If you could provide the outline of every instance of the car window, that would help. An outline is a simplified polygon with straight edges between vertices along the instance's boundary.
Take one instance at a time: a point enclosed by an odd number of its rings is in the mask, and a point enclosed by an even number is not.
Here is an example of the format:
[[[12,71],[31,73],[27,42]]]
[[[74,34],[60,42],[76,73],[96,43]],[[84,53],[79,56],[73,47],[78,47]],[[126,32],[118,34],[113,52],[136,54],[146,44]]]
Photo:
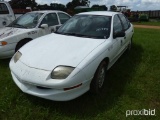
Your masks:
[[[57,33],[67,35],[77,36],[79,37],[100,38],[98,39],[108,38],[110,35],[111,19],[111,17],[109,16],[93,15],[76,15],[70,19],[58,29]]]
[[[0,3],[0,14],[9,14],[8,8],[7,7],[4,3]]]
[[[123,29],[121,22],[118,16],[119,15],[115,15],[113,21],[113,27],[114,33],[116,33],[122,31]]]
[[[55,14],[57,13],[50,13],[46,15],[43,19],[41,23],[41,25],[44,24],[48,24],[48,26],[52,26],[57,25],[59,24],[57,15]]]
[[[58,14],[61,24],[64,24],[69,18],[70,20],[70,16],[66,14],[62,13],[58,13]]]
[[[129,28],[130,23],[129,22],[123,14],[121,14],[119,15],[121,20],[122,20],[122,23],[125,31],[126,30]]]

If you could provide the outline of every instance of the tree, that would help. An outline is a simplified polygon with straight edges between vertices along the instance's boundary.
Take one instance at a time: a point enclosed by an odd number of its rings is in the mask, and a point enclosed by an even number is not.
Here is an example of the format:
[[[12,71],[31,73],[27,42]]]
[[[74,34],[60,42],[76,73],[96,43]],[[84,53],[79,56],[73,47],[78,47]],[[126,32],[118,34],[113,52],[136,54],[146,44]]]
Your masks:
[[[57,10],[66,11],[66,9],[65,5],[56,3],[51,3],[50,6],[51,10]]]
[[[75,7],[80,6],[89,6],[90,2],[89,0],[72,0],[72,2],[70,2],[66,5],[67,9],[72,10],[74,10]]]
[[[9,1],[10,4],[13,9],[17,9],[21,8],[22,9],[26,9],[26,7],[31,7],[33,9],[35,7],[37,7],[37,2],[36,4],[35,0],[13,0]]]
[[[115,5],[111,5],[113,6],[110,6],[110,10],[112,11],[116,11],[117,9],[117,7]]]
[[[107,11],[109,9],[104,5],[99,5],[95,4],[97,5],[92,5],[91,9],[92,8],[98,8],[102,10]]]
[[[98,8],[100,6],[96,4],[94,6],[93,4],[91,8]]]
[[[37,8],[39,10],[50,10],[51,9],[49,5],[45,4],[43,5],[38,5]]]
[[[101,5],[100,8],[102,8],[102,9],[107,11],[108,9],[105,5]]]
[[[88,6],[89,8],[90,2],[89,0],[80,0],[81,2],[81,6]]]
[[[38,4],[34,1],[36,0],[30,0],[32,1],[30,6],[32,9],[36,9]]]

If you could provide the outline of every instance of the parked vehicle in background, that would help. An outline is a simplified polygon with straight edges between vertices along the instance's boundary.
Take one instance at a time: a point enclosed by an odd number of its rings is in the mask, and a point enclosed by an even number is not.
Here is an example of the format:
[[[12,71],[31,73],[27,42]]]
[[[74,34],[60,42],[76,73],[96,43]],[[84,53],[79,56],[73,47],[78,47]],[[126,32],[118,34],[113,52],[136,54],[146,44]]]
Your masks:
[[[117,60],[124,52],[126,50],[131,48],[134,30],[133,26],[123,14],[116,12],[99,11],[97,12],[91,12],[81,13],[74,16],[70,19],[58,29],[55,33],[35,39],[17,51],[11,60],[10,67],[13,79],[16,84],[23,92],[36,96],[48,99],[60,101],[65,101],[73,99],[83,94],[89,90],[91,90],[93,93],[100,94],[104,84],[106,76],[106,72]]]
[[[33,12],[29,12],[21,16],[6,27],[0,29],[0,59],[12,57],[13,54],[20,48],[25,44],[30,41],[36,38],[50,33],[55,32],[57,25],[58,27],[60,26],[70,18],[70,14],[69,16],[67,13],[60,11],[35,11]]]
[[[8,2],[2,1],[0,1],[0,28],[4,27],[8,25],[12,22],[17,18],[23,14],[27,12],[30,12],[32,10],[30,9],[17,9],[13,10]],[[15,13],[20,13],[18,14]]]
[[[130,11],[132,10],[127,7],[129,6],[117,6],[117,12],[122,12],[127,18],[130,17],[131,13]]]
[[[100,7],[95,7],[91,8],[87,6],[78,6],[74,8],[74,12],[75,14],[83,12],[97,11],[107,11],[107,6],[106,8],[99,6]]]

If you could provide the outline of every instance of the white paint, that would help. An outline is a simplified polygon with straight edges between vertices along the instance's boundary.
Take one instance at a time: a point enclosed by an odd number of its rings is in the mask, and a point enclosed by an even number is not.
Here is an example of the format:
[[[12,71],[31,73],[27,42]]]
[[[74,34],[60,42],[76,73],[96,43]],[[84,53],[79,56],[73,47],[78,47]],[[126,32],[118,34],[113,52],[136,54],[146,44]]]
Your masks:
[[[22,55],[20,59],[15,64],[13,58],[11,59],[10,66],[11,71],[13,79],[16,84],[23,92],[36,96],[48,99],[59,101],[65,101],[73,99],[83,94],[89,90],[91,81],[94,76],[95,72],[102,61],[107,57],[109,58],[108,69],[113,65],[126,49],[131,40],[133,33],[133,28],[132,23],[130,27],[126,32],[126,40],[122,37],[117,38],[113,40],[113,20],[112,18],[111,32],[111,36],[107,39],[97,39],[78,37],[72,36],[68,36],[57,34],[52,34],[44,36],[33,41],[29,43],[19,50]],[[70,66],[75,68],[69,76],[65,79],[60,80],[51,78],[51,74],[52,70],[58,66]],[[89,12],[84,14],[101,15],[105,15],[114,17],[114,15],[121,13],[111,12]],[[81,84],[82,86],[68,91],[64,91],[64,88],[67,88],[75,86]],[[37,88],[37,86],[45,87],[50,89],[45,90]],[[121,43],[123,39],[123,45]]]

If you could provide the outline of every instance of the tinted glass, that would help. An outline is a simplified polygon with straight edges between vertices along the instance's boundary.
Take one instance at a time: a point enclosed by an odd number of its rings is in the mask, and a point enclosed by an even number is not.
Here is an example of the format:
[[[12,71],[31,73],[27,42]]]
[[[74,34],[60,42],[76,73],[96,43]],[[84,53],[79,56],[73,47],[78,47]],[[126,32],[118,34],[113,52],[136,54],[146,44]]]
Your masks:
[[[58,14],[61,24],[64,24],[69,18],[70,20],[70,16],[67,15],[63,13],[58,13]]]
[[[122,31],[123,29],[121,22],[118,16],[119,15],[115,15],[114,17],[113,24],[114,33]]]
[[[75,16],[70,19],[64,24],[63,24],[57,32],[57,33],[62,34],[75,36],[84,37],[99,38],[103,39],[104,38],[108,38],[110,34],[111,18],[110,16],[106,16],[90,15],[77,15]]]
[[[123,14],[118,15],[120,16],[120,20],[121,19],[125,30],[127,30],[129,27],[129,22],[126,18],[126,16],[125,18]]]
[[[58,19],[56,13],[49,13],[51,14],[47,14],[42,21],[41,24],[48,24],[48,26],[52,26],[57,25],[59,24]]]

